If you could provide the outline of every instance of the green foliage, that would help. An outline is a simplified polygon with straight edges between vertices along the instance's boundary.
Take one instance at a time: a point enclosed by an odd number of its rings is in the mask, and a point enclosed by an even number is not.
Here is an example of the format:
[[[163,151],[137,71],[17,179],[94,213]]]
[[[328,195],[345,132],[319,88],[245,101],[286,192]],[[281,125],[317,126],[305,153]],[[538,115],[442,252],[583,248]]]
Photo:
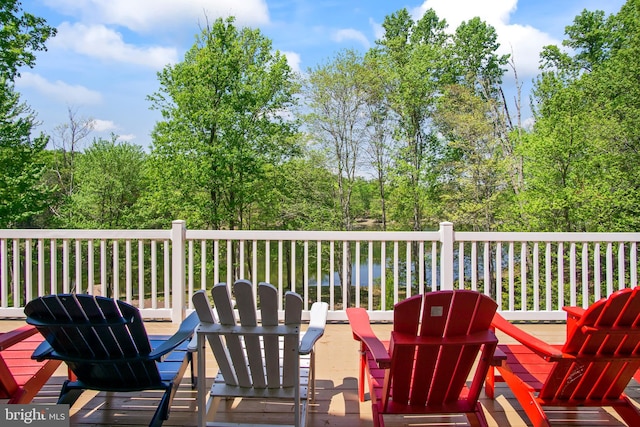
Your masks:
[[[14,91],[12,85],[6,83],[0,87],[0,169],[2,173],[0,177],[0,227],[7,228],[22,226],[30,226],[29,220],[46,209],[50,190],[41,181],[45,168],[43,151],[48,141],[48,137],[41,135],[32,139],[30,135],[35,124],[35,116],[26,104],[20,102],[18,93]]]
[[[352,230],[355,216],[352,210],[352,196],[362,152],[367,135],[367,97],[366,87],[363,83],[365,70],[362,58],[352,51],[346,51],[340,53],[330,62],[309,70],[304,92],[307,106],[310,112],[304,116],[314,139],[326,151],[335,170],[342,221],[342,229]]]
[[[216,20],[213,26],[204,29],[181,63],[167,67],[158,74],[161,90],[148,98],[153,102],[153,107],[161,110],[164,118],[154,129],[152,154],[154,165],[162,171],[163,183],[155,187],[158,194],[151,196],[154,200],[164,199],[177,202],[171,210],[172,215],[183,213],[191,226],[210,228],[244,228],[252,207],[262,196],[261,191],[266,165],[276,165],[297,154],[296,140],[292,136],[295,129],[286,112],[293,106],[297,88],[291,70],[282,54],[272,51],[271,42],[257,30],[235,27],[233,18]]]
[[[71,197],[71,203],[66,207],[72,211],[69,226],[75,228],[116,229],[138,228],[138,219],[135,213],[136,204],[143,190],[142,170],[145,157],[142,147],[125,142],[118,142],[114,135],[111,140],[98,139],[89,147],[85,151],[77,160],[77,190]]]
[[[534,92],[536,103],[536,121],[534,132],[521,148],[525,159],[527,189],[521,196],[530,216],[529,226],[537,231],[636,231],[640,225],[638,221],[639,175],[635,166],[638,161],[638,122],[640,111],[637,56],[639,52],[640,28],[637,22],[640,18],[639,1],[629,0],[617,15],[605,18],[604,13],[583,11],[566,30],[568,38],[562,44],[574,49],[574,56],[563,53],[556,47],[546,47],[547,69],[537,80]]]
[[[21,2],[17,0],[1,0],[0,5],[0,79],[12,81],[19,74],[18,69],[23,66],[33,67],[35,62],[35,51],[46,50],[45,45],[46,40],[56,34],[56,29],[46,25],[46,21],[27,12],[23,12]]]

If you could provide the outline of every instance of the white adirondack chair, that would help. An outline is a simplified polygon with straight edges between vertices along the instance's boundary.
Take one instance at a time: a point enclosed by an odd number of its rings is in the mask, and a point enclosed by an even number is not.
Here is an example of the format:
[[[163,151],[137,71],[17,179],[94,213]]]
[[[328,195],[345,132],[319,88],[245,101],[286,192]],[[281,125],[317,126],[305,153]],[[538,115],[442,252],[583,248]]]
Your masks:
[[[261,323],[258,319],[252,284],[244,279],[233,284],[233,300],[225,283],[214,285],[212,292],[215,314],[204,291],[195,292],[193,302],[201,322],[196,332],[207,338],[218,364],[219,372],[209,392],[209,398],[205,408],[199,408],[201,422],[211,425],[221,399],[236,398],[288,399],[294,404],[295,427],[305,426],[308,398],[313,399],[315,378],[313,349],[315,343],[324,333],[328,308],[326,303],[317,302],[312,305],[309,325],[301,339],[301,327],[302,299],[297,293],[287,292],[285,296],[285,324],[278,323],[278,293],[276,288],[266,283],[259,283],[257,291],[260,307]],[[240,318],[237,322],[234,310],[234,303]],[[199,396],[199,402],[204,402],[203,398]],[[202,338],[198,342],[203,343]]]

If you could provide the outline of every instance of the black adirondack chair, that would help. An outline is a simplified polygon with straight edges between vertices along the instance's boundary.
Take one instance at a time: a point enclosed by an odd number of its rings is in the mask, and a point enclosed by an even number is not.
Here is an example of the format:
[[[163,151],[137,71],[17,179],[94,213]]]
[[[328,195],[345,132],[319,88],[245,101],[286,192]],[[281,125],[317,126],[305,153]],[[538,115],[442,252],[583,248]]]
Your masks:
[[[124,302],[105,297],[82,294],[59,294],[40,297],[29,302],[25,308],[28,323],[35,326],[46,339],[34,352],[32,358],[38,360],[52,359],[64,361],[76,377],[63,383],[58,403],[73,404],[86,389],[113,392],[137,392],[145,390],[163,390],[164,394],[149,426],[159,426],[168,418],[171,401],[191,360],[191,355],[186,347],[199,321],[195,312],[184,320],[174,336],[148,336],[138,308]]]

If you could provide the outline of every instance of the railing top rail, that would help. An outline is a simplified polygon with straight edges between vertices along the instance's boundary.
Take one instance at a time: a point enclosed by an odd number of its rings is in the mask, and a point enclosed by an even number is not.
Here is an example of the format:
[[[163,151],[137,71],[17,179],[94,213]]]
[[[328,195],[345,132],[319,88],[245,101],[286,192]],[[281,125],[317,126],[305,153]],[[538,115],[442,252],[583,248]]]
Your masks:
[[[605,233],[557,232],[455,232],[454,237],[455,241],[482,242],[640,242],[640,233],[625,232],[615,233]]]
[[[172,237],[170,230],[112,230],[60,229],[2,229],[0,232],[0,239],[67,239],[90,240],[100,240],[104,239],[121,240],[168,240]]]
[[[379,231],[302,231],[280,230],[186,230],[186,240],[194,240],[205,239],[214,240],[218,239],[225,240],[270,240],[327,241],[335,240],[342,241],[440,241],[440,235],[439,231],[407,232]]]

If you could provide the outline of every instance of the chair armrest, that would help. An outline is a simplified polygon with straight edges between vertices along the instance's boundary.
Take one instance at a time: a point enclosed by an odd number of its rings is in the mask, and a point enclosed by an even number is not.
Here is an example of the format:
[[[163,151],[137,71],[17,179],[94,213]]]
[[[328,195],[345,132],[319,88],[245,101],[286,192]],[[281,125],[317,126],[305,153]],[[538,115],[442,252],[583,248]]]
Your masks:
[[[567,338],[574,330],[577,323],[582,317],[586,311],[584,308],[576,306],[564,306],[563,310],[567,312],[566,331]]]
[[[563,355],[561,351],[554,347],[513,325],[501,316],[500,314],[496,313],[492,321],[492,326],[498,330],[517,340],[519,342],[527,347],[531,350],[547,360],[557,360],[562,359]]]
[[[376,336],[371,327],[368,314],[364,308],[347,308],[346,312],[352,331],[354,339],[360,341],[362,345],[366,346],[371,353],[380,368],[389,368],[391,360],[387,350],[384,345]]]
[[[576,318],[581,318],[586,310],[584,308],[576,306],[565,306],[564,305],[563,310],[567,312],[569,317],[570,316]]]
[[[304,355],[311,353],[316,342],[319,338],[323,336],[325,329],[328,311],[328,304],[325,302],[317,302],[312,305],[310,312],[310,318],[309,325],[300,342],[299,353]]]
[[[14,345],[37,333],[37,329],[33,326],[29,325],[25,325],[8,332],[0,334],[0,352]]]
[[[164,342],[156,349],[149,354],[149,359],[162,361],[163,356],[164,356],[172,351],[183,342],[193,336],[195,329],[199,323],[199,319],[196,312],[194,311],[182,322],[178,330],[174,335]]]
[[[51,359],[56,357],[52,357],[54,352],[50,344],[45,340],[34,350],[30,358],[41,362],[46,359]]]
[[[493,366],[501,366],[503,361],[506,361],[507,357],[506,353],[505,353],[498,347],[496,347],[490,364]]]

